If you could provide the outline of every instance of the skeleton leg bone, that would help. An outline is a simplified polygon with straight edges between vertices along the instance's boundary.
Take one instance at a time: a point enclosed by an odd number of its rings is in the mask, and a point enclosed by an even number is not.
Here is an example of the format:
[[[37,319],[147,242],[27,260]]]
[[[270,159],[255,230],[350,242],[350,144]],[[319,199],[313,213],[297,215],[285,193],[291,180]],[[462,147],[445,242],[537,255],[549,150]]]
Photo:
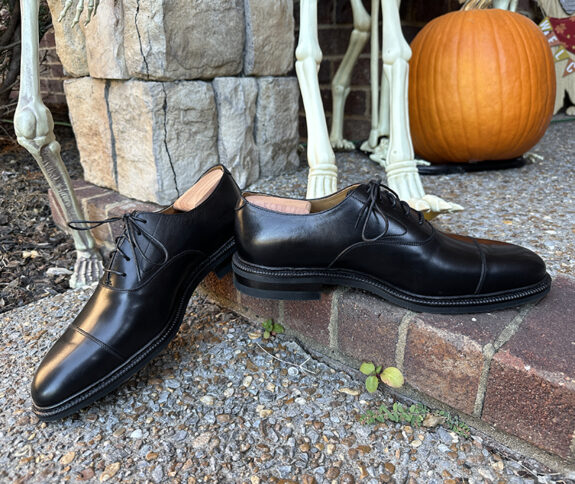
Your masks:
[[[69,176],[60,156],[60,145],[55,139],[53,128],[53,120],[50,112],[43,103],[40,94],[39,86],[38,43],[38,0],[21,0],[22,32],[22,45],[20,87],[19,98],[14,120],[14,124],[18,142],[33,156],[53,191],[62,209],[67,220],[78,220],[84,218],[72,188]],[[77,254],[77,259],[70,283],[71,287],[79,287],[90,284],[98,280],[102,272],[101,258],[90,232],[76,232],[72,234]]]
[[[360,0],[351,0],[353,14],[354,28],[352,32],[348,48],[338,69],[331,83],[333,104],[332,111],[332,123],[330,137],[332,147],[337,150],[352,150],[356,147],[353,143],[343,138],[343,131],[345,102],[350,91],[350,86],[352,71],[369,37],[370,17]]]
[[[298,44],[296,51],[296,61],[295,66],[305,110],[308,133],[308,142],[307,153],[309,168],[307,198],[318,198],[332,193],[337,190],[337,168],[335,164],[335,156],[331,146],[319,87],[318,72],[322,56],[317,36],[317,0],[300,0],[300,32]]]
[[[433,195],[426,195],[421,183],[414,154],[409,125],[409,116],[407,98],[409,60],[411,56],[411,50],[403,36],[399,16],[399,0],[381,0],[383,17],[382,54],[385,75],[390,87],[389,105],[390,113],[390,127],[389,146],[385,163],[385,167],[389,186],[398,193],[401,199],[405,200],[416,209],[427,212],[431,215],[439,212],[463,210],[458,204],[447,202]]]

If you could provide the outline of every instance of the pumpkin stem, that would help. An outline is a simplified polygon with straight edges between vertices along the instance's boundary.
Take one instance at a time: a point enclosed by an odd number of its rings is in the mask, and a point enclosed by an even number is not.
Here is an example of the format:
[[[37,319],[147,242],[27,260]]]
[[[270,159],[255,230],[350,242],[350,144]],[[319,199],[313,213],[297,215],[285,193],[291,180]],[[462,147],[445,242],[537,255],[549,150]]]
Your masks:
[[[489,8],[492,4],[492,0],[460,0],[460,3],[464,3],[460,10],[467,10],[480,9]]]

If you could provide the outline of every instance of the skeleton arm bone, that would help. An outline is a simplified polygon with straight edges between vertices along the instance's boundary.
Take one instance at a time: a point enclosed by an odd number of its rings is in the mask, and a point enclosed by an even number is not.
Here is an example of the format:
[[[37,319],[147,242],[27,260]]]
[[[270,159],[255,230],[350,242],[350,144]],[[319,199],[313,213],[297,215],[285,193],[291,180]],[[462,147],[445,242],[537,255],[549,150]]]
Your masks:
[[[401,199],[408,201],[414,208],[433,213],[461,210],[462,206],[447,202],[438,197],[425,194],[417,169],[409,126],[408,95],[408,62],[411,56],[411,49],[403,37],[399,15],[399,0],[381,0],[383,17],[382,52],[384,74],[389,84],[390,90],[389,102],[390,116],[390,125],[389,148],[384,166],[386,171],[389,186],[397,192]]]

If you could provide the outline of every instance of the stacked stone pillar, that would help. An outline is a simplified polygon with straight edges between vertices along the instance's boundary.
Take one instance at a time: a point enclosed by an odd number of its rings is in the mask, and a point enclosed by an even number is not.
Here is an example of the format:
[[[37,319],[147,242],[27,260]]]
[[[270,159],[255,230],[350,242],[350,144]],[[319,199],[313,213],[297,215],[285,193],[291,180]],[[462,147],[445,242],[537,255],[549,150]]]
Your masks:
[[[66,95],[86,181],[135,199],[165,205],[181,195],[207,168],[219,162],[227,166],[243,188],[263,176],[272,176],[297,167],[298,119],[299,91],[296,78],[287,75],[292,68],[294,52],[293,0],[162,0],[101,0],[97,14],[89,24],[72,27],[70,18],[55,24],[57,50],[69,79],[65,83]],[[58,19],[64,0],[49,0],[53,18]]]

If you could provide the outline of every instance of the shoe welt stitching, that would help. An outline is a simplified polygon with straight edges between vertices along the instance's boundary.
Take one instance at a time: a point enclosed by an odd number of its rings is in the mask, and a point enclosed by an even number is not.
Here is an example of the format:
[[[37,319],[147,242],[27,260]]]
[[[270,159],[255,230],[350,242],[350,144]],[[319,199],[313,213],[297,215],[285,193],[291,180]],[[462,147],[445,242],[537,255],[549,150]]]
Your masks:
[[[362,278],[357,275],[347,274],[338,274],[344,278],[361,282],[367,282],[375,286],[380,287],[383,291],[407,301],[412,301],[421,304],[426,304],[432,306],[461,306],[483,304],[512,301],[540,293],[546,290],[549,286],[547,277],[534,286],[512,294],[506,294],[498,296],[479,296],[475,298],[464,297],[460,299],[440,300],[431,300],[423,296],[419,299],[402,293],[382,284],[367,278]],[[317,276],[325,276],[326,272],[314,271],[296,270],[296,272],[282,271],[268,271],[260,269],[254,269],[239,262],[234,261],[235,264],[246,272],[270,276],[277,276],[281,277],[286,276],[298,277]]]

